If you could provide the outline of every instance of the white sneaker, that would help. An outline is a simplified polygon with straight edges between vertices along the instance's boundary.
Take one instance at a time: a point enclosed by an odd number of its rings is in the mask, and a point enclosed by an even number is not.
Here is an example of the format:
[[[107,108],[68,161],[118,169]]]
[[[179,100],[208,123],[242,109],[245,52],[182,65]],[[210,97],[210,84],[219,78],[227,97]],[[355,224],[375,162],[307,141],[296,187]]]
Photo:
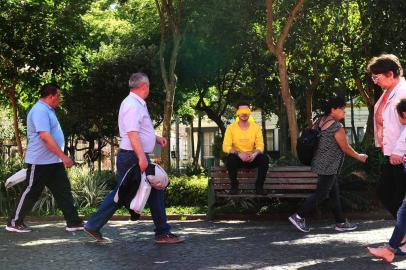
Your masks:
[[[84,230],[84,228],[83,224],[78,225],[72,226],[68,226],[64,229],[69,232],[82,231]]]

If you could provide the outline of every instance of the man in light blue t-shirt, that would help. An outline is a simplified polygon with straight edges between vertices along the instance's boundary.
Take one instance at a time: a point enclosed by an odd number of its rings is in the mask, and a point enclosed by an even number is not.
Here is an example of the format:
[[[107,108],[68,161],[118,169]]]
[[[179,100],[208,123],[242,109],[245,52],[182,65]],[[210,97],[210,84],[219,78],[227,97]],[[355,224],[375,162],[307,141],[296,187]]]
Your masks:
[[[23,220],[25,216],[32,208],[46,186],[52,193],[56,201],[58,206],[62,211],[67,224],[66,231],[73,231],[83,230],[83,222],[79,217],[76,208],[74,207],[70,183],[65,168],[73,167],[73,161],[63,152],[64,148],[64,135],[55,113],[55,108],[59,105],[61,92],[60,87],[55,84],[50,83],[42,86],[40,92],[40,99],[30,110],[27,117],[27,132],[28,144],[25,159],[28,169],[24,187],[15,210],[10,217],[6,229],[7,231],[23,233],[32,231],[24,224]]]

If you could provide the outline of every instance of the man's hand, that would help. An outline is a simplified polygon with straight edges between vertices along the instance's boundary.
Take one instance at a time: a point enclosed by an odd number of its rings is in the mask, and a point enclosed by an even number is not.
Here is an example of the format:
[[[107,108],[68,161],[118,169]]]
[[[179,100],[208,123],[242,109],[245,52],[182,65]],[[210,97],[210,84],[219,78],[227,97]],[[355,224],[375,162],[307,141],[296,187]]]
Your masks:
[[[148,166],[148,162],[145,156],[143,154],[142,156],[137,158],[139,158],[139,165],[141,172],[141,173],[145,171],[146,170]]]
[[[390,164],[395,165],[402,164],[403,162],[403,157],[395,154],[392,154],[389,159],[390,163]]]
[[[64,155],[61,159],[65,167],[68,168],[72,167],[74,164],[74,163],[68,156]]]
[[[163,147],[166,147],[167,143],[167,139],[163,137],[159,136],[156,136],[156,142]]]
[[[249,160],[248,158],[247,162],[253,162],[256,157],[259,153],[260,152],[256,151],[255,152],[251,154]]]
[[[238,152],[238,157],[244,162],[250,162],[248,161],[251,157],[251,154],[250,153],[240,152],[239,154]]]

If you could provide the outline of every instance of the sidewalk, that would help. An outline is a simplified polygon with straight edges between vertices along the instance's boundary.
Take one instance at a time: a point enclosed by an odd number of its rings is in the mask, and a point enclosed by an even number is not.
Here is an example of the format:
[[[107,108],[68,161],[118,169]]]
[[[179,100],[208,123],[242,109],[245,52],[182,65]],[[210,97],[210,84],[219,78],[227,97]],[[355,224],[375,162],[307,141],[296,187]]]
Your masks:
[[[64,231],[64,223],[45,221],[27,223],[36,230],[31,233],[23,234],[7,233],[2,225],[0,232],[0,269],[57,269],[93,269],[97,270],[112,269],[260,269],[358,269],[406,269],[406,258],[397,257],[392,265],[372,259],[366,252],[366,245],[376,246],[386,242],[392,231],[394,222],[386,220],[359,221],[359,230],[347,233],[338,233],[333,230],[331,222],[325,221],[318,221],[310,224],[312,231],[308,234],[298,232],[286,222],[218,221],[214,222],[204,221],[172,221],[173,232],[186,238],[186,243],[175,245],[156,245],[153,241],[153,223],[149,221],[130,222],[126,221],[112,221],[103,230],[104,235],[114,240],[111,244],[102,245],[95,243],[82,232],[70,233]]]

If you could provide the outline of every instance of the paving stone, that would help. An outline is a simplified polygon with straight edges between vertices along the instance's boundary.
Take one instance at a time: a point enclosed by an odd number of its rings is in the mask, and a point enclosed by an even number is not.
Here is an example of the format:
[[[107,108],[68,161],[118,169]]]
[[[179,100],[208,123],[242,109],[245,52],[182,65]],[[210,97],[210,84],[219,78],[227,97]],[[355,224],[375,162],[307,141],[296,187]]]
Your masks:
[[[393,229],[394,221],[376,220],[374,221],[358,221],[359,229],[352,232],[340,233],[335,231],[332,224],[327,221],[318,221],[312,224],[312,231],[307,234],[299,232],[287,222],[207,221],[171,221],[173,232],[186,238],[186,243],[174,245],[154,245],[154,227],[151,221],[130,222],[126,221],[111,221],[103,229],[103,234],[114,241],[109,244],[97,244],[82,232],[71,233],[64,231],[64,223],[47,221],[26,223],[34,228],[34,232],[24,234],[8,233],[4,229],[0,230],[0,269],[60,270],[65,269],[95,270],[120,269],[190,269],[194,270],[207,269],[303,269],[358,269],[406,269],[406,257],[396,257],[392,265],[373,259],[366,251],[367,245],[378,246],[387,241]]]

